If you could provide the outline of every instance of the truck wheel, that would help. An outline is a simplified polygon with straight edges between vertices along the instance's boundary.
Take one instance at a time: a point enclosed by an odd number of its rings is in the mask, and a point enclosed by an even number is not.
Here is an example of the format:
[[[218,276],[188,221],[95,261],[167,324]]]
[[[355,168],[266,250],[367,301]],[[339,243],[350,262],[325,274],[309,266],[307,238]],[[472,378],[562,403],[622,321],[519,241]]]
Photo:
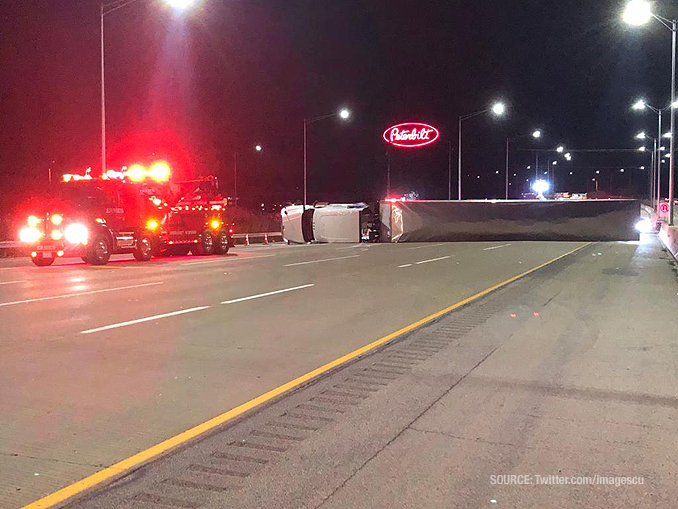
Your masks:
[[[210,255],[214,253],[215,244],[214,239],[210,230],[206,229],[200,234],[199,242],[191,247],[191,252],[195,255]]]
[[[111,255],[111,247],[108,238],[103,234],[100,233],[95,235],[91,243],[88,247],[86,257],[88,262],[93,265],[104,265],[108,263]]]
[[[215,238],[215,243],[214,250],[216,254],[227,254],[231,243],[231,239],[226,230],[222,229],[219,232],[216,239]]]
[[[151,259],[153,252],[153,242],[151,237],[146,234],[142,234],[137,240],[135,249],[133,253],[134,258],[138,261],[148,261]]]
[[[31,259],[33,263],[38,266],[48,266],[52,264],[55,260],[55,258],[53,257],[35,257]]]

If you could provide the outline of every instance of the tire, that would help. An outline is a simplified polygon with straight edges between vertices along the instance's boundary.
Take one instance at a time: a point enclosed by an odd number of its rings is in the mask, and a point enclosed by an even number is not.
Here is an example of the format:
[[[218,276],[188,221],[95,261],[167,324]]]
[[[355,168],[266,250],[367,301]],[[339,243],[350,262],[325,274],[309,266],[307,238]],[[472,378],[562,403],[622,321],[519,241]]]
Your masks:
[[[33,259],[32,257],[32,262],[37,266],[42,266],[40,267],[49,266],[55,261],[55,257],[45,257],[37,258],[39,257],[34,257]]]
[[[111,249],[110,242],[106,235],[98,232],[93,238],[87,249],[87,253],[86,258],[89,263],[93,265],[104,265],[108,263],[111,255]]]
[[[213,255],[215,246],[214,238],[210,230],[204,229],[199,238],[199,242],[191,247],[191,252],[195,255],[202,255],[200,256]]]
[[[148,261],[151,259],[154,250],[152,237],[146,234],[141,234],[137,240],[135,249],[133,253],[134,258],[138,261]]]
[[[220,254],[224,255],[227,254],[231,245],[231,239],[229,234],[225,229],[221,229],[218,234],[215,240],[214,247],[214,251],[216,254]]]

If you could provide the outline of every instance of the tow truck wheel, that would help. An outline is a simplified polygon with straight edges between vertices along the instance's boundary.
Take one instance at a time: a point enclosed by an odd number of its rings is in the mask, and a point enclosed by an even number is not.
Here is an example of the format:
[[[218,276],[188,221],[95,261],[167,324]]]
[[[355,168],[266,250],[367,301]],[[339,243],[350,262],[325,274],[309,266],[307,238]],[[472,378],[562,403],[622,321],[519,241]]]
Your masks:
[[[143,234],[137,239],[136,247],[133,253],[134,258],[138,261],[148,261],[151,259],[153,252],[153,244],[152,239],[149,235]]]
[[[214,250],[216,254],[227,254],[230,246],[230,238],[226,230],[223,229],[219,231],[215,243]]]
[[[93,265],[103,265],[107,264],[110,258],[111,252],[110,244],[107,237],[102,234],[97,234],[93,239],[87,251],[87,261]]]
[[[33,263],[38,266],[48,266],[52,264],[55,260],[55,258],[53,257],[35,257],[31,259]]]
[[[210,255],[214,253],[215,245],[214,238],[210,230],[205,229],[200,236],[198,243],[192,246],[191,251],[194,255]]]

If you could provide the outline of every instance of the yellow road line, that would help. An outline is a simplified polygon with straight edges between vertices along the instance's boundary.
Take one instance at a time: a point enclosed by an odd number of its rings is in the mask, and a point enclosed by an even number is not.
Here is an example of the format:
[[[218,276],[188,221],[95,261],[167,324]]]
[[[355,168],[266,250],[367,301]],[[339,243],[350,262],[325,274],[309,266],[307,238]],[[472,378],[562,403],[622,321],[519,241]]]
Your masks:
[[[580,250],[592,244],[588,243],[501,282],[385,336],[273,389],[198,425],[110,466],[23,507],[23,509],[42,509],[52,507],[93,487],[157,457],[182,444],[231,420],[284,393],[301,385],[398,337],[432,321],[454,310],[464,306],[507,285]]]

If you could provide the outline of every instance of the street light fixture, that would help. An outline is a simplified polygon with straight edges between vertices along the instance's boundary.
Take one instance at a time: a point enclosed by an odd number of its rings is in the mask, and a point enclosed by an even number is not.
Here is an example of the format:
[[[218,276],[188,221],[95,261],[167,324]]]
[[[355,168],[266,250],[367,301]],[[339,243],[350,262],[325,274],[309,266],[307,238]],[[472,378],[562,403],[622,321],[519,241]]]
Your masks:
[[[263,147],[259,144],[258,143],[255,147],[255,149],[257,152],[261,152],[263,149]]]
[[[640,99],[635,103],[633,104],[632,109],[637,110],[643,110],[646,108],[646,104],[644,100]]]
[[[465,115],[459,116],[458,125],[458,200],[462,200],[462,129],[463,121],[489,112],[491,112],[498,117],[505,115],[506,107],[503,102],[496,102],[489,108]]]
[[[556,148],[556,151],[559,153],[563,153],[564,151],[564,146],[561,145]]]
[[[333,113],[332,113],[304,119],[304,148],[303,161],[303,199],[304,211],[307,204],[307,131],[309,125],[321,120],[337,116],[343,120],[348,120],[352,114],[348,108],[343,108]]]
[[[640,26],[646,24],[653,16],[649,2],[642,0],[631,0],[627,5],[623,15],[623,20],[628,24],[635,26]]]
[[[675,148],[675,120],[676,98],[676,52],[678,28],[678,21],[669,19],[658,15],[652,11],[651,4],[645,0],[631,0],[627,5],[623,15],[624,22],[634,26],[644,25],[653,18],[659,22],[665,27],[671,31],[672,37],[671,74],[671,81],[670,120],[670,130],[671,134],[670,141],[669,188],[668,196],[669,200],[669,224],[671,227],[674,223],[674,202]],[[661,128],[658,134],[661,135]]]
[[[106,112],[105,89],[105,55],[104,32],[104,22],[105,16],[140,0],[114,0],[100,3],[100,64],[101,70],[100,74],[101,102],[101,164],[102,174],[106,173]],[[168,5],[177,9],[184,10],[190,7],[194,4],[195,0],[164,0]]]

